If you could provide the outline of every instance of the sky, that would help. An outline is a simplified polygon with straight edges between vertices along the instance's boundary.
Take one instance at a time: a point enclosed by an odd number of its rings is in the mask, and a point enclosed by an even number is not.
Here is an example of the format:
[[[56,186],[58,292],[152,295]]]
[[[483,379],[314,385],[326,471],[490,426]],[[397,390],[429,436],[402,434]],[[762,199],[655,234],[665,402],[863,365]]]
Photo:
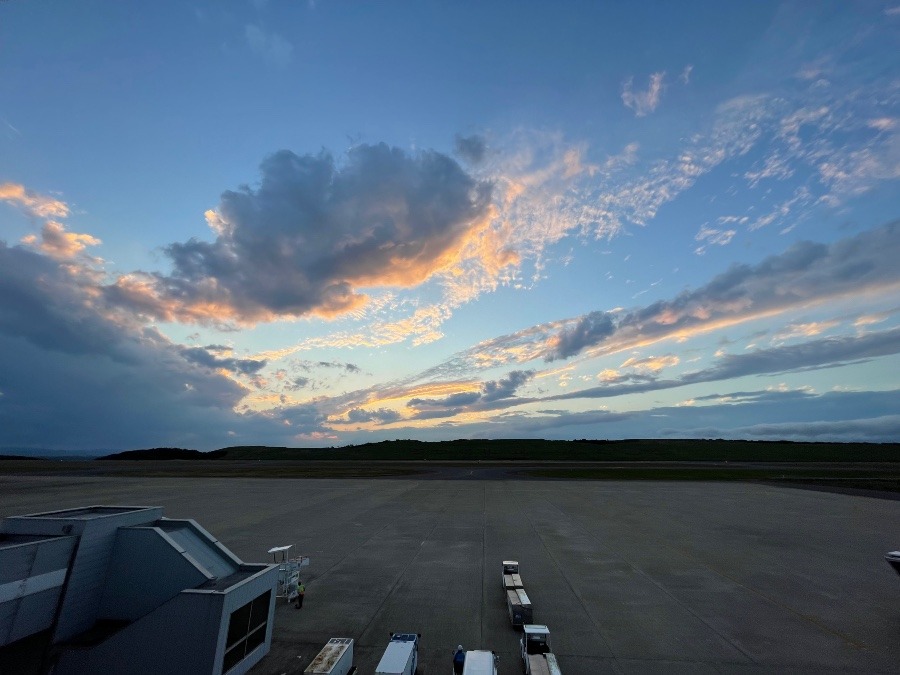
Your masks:
[[[237,445],[327,447],[393,439],[528,438],[712,438],[898,442],[900,430],[900,4],[889,2],[521,2],[341,2],[334,0],[137,1],[0,1],[0,448],[79,452],[165,446],[206,449]]]

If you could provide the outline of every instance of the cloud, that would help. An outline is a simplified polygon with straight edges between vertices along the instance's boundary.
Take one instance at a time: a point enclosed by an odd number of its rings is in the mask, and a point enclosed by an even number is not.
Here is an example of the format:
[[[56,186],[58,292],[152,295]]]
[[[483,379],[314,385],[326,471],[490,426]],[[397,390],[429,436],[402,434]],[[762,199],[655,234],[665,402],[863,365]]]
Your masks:
[[[102,241],[88,234],[68,232],[63,224],[50,220],[42,226],[40,243],[35,235],[28,235],[22,239],[23,243],[36,248],[48,255],[60,260],[73,258],[81,254],[89,246],[101,245]]]
[[[702,255],[705,253],[709,246],[714,245],[723,246],[728,245],[736,234],[736,230],[728,230],[709,227],[704,224],[695,236],[695,240],[702,243],[695,250],[695,254]]]
[[[756,265],[734,265],[699,288],[682,292],[673,298],[632,310],[611,312],[595,311],[578,317],[541,324],[482,342],[427,371],[427,376],[434,377],[447,373],[457,374],[539,359],[554,361],[585,353],[590,356],[614,353],[674,338],[680,339],[801,307],[813,306],[830,300],[896,292],[900,285],[900,268],[895,262],[900,254],[900,222],[894,222],[827,245],[801,241],[780,254],[768,257]]]
[[[596,344],[614,333],[615,329],[613,318],[608,312],[594,311],[582,317],[572,325],[563,329],[552,339],[552,344],[546,357],[548,361],[559,359],[566,359],[579,353],[587,346]]]
[[[623,86],[621,97],[626,107],[634,111],[637,117],[643,117],[654,111],[659,105],[664,86],[663,82],[666,72],[658,72],[651,74],[647,91],[633,91],[633,78],[629,78]],[[686,70],[689,76],[690,71]]]
[[[227,442],[226,430],[234,430],[237,437],[262,442],[265,437],[285,444],[297,430],[296,426],[286,433],[277,414],[235,413],[247,391],[221,371],[251,373],[261,367],[259,361],[219,358],[207,351],[174,344],[160,333],[104,305],[97,273],[70,261],[60,261],[20,246],[10,247],[0,241],[0,390],[3,394],[0,410],[0,446],[100,449],[162,445],[210,448]],[[312,433],[322,427],[312,422],[301,430]]]
[[[343,370],[349,373],[357,373],[361,372],[360,367],[355,364],[347,362],[329,361],[304,361],[302,360],[295,363],[296,367],[307,372],[317,369],[336,369]]]
[[[480,164],[484,159],[487,147],[485,139],[479,135],[475,135],[464,137],[458,134],[455,138],[455,150],[456,154],[466,161],[473,164]]]
[[[403,417],[397,412],[386,408],[382,408],[375,410],[367,410],[360,408],[355,408],[347,412],[347,418],[346,423],[352,424],[375,423],[380,425],[389,424],[399,421]],[[345,423],[341,420],[332,420],[332,423]]]
[[[265,361],[249,359],[220,358],[209,352],[209,348],[193,348],[183,347],[179,349],[182,356],[190,362],[205,366],[212,369],[223,369],[235,373],[250,375],[258,372],[266,365]]]
[[[801,242],[779,255],[772,256],[755,265],[736,265],[696,290],[683,292],[671,300],[658,302],[644,308],[623,313],[617,317],[614,331],[599,334],[592,340],[590,334],[578,344],[579,350],[607,341],[614,350],[629,345],[708,330],[723,323],[735,323],[763,315],[782,312],[790,308],[823,301],[845,295],[887,290],[900,284],[900,271],[894,262],[900,253],[900,223],[893,223],[829,245]],[[574,353],[572,349],[560,350],[560,339],[550,338],[547,347],[547,359],[563,358]]]
[[[689,64],[685,66],[680,75],[679,78],[682,83],[686,85],[690,83],[691,74],[694,68],[693,64]]]
[[[40,218],[65,218],[70,214],[68,205],[57,199],[40,194],[26,188],[19,184],[7,182],[0,184],[0,201],[9,202],[22,208],[32,216]]]
[[[533,412],[509,411],[486,418],[469,418],[433,426],[394,426],[381,434],[369,432],[357,437],[358,441],[412,436],[429,440],[445,440],[464,436],[470,438],[596,438],[605,439],[628,438],[726,438],[749,439],[765,437],[805,440],[803,433],[809,429],[817,440],[896,442],[900,436],[896,424],[896,401],[900,391],[868,392],[832,392],[816,394],[807,390],[779,390],[721,393],[718,400],[698,398],[695,405],[662,407],[622,412],[599,409],[577,412],[566,410],[539,409]]]
[[[248,24],[245,28],[245,38],[252,51],[261,57],[267,62],[275,66],[284,67],[291,61],[293,47],[289,41],[275,32],[268,32],[258,25]]]
[[[174,266],[171,275],[137,274],[122,276],[107,291],[111,301],[158,320],[207,323],[231,321],[244,324],[313,314],[329,318],[361,308],[368,299],[358,289],[377,286],[412,287],[459,263],[473,241],[483,235],[491,220],[491,184],[473,179],[451,158],[433,151],[411,154],[382,144],[353,147],[341,166],[328,153],[301,156],[282,150],[263,161],[260,187],[224,192],[219,207],[206,216],[217,237],[212,243],[195,239],[170,245],[164,250]]]
[[[849,420],[820,420],[809,422],[788,422],[773,424],[757,424],[734,429],[731,433],[752,438],[771,438],[802,441],[862,441],[877,442],[881,441],[896,442],[900,437],[900,415],[885,415],[880,417]]]
[[[668,389],[694,384],[728,380],[751,375],[777,374],[795,371],[836,367],[869,359],[900,353],[900,328],[860,335],[831,337],[788,346],[783,346],[767,349],[759,349],[747,354],[726,354],[712,367],[686,374],[677,379],[667,380],[656,379],[624,384],[617,383],[549,396],[542,400],[550,401],[583,398],[603,398]]]
[[[631,357],[621,364],[621,368],[632,368],[639,371],[657,373],[666,368],[680,364],[680,358],[672,354],[657,357],[655,356],[641,358]]]
[[[813,337],[833,328],[839,325],[839,321],[822,321],[818,322],[798,323],[792,323],[787,326],[773,335],[773,341],[778,342],[792,339]]]
[[[487,401],[494,401],[509,398],[515,395],[516,390],[522,385],[529,381],[534,375],[534,371],[512,371],[506,377],[499,380],[486,382],[483,387],[482,400]]]
[[[535,376],[535,371],[511,371],[506,377],[499,380],[484,382],[479,389],[456,392],[442,398],[412,398],[407,401],[407,407],[416,411],[411,419],[430,419],[438,417],[451,417],[466,412],[496,410],[515,405],[519,405],[527,401],[515,398],[516,391]]]

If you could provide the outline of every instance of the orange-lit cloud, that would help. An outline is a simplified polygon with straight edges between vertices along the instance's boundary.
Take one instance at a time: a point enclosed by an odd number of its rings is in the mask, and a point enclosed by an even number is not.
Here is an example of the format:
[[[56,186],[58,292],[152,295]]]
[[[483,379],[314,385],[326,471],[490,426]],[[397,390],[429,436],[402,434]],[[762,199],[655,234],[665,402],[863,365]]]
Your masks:
[[[69,208],[66,203],[55,198],[40,194],[26,188],[20,184],[7,182],[0,184],[0,201],[5,201],[17,205],[33,216],[40,218],[66,218],[69,214]]]
[[[668,367],[676,366],[680,363],[679,357],[672,355],[658,356],[653,356],[642,358],[631,357],[621,364],[621,368],[632,368],[638,371],[643,371],[657,373]]]
[[[79,255],[89,246],[98,246],[102,241],[88,234],[68,232],[63,224],[52,220],[45,223],[42,228],[40,241],[36,235],[28,235],[22,238],[22,242],[37,249],[58,260],[73,258]]]
[[[671,339],[682,341],[720,329],[794,310],[852,298],[889,296],[900,288],[900,267],[895,262],[900,256],[900,223],[892,223],[828,245],[801,243],[754,266],[734,267],[698,289],[682,293],[672,299],[624,312],[592,312],[574,319],[530,327],[522,331],[483,342],[456,356],[444,365],[445,370],[456,372],[523,363],[538,358],[550,361],[582,354],[590,358],[647,346]],[[823,330],[828,326],[821,323],[805,326],[807,331]]]

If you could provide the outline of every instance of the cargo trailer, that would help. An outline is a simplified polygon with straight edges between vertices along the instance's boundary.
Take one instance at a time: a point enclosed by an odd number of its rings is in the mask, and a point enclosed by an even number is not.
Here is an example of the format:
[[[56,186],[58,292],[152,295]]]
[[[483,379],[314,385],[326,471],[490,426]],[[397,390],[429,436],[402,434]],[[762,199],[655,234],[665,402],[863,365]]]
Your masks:
[[[353,665],[353,638],[331,638],[303,672],[308,675],[350,675],[357,670]]]
[[[510,622],[514,627],[532,623],[533,617],[532,605],[530,600],[524,589],[507,590],[507,603]]]

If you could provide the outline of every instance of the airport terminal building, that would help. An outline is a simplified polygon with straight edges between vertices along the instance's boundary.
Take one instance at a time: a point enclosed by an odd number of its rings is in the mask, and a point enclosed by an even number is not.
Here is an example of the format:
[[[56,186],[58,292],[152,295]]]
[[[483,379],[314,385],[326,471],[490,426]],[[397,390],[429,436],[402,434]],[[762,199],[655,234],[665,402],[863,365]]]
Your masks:
[[[244,563],[193,520],[163,518],[161,507],[92,506],[5,518],[0,526],[0,671],[66,674],[73,673],[201,673],[241,675],[267,655],[271,644],[278,566]]]

